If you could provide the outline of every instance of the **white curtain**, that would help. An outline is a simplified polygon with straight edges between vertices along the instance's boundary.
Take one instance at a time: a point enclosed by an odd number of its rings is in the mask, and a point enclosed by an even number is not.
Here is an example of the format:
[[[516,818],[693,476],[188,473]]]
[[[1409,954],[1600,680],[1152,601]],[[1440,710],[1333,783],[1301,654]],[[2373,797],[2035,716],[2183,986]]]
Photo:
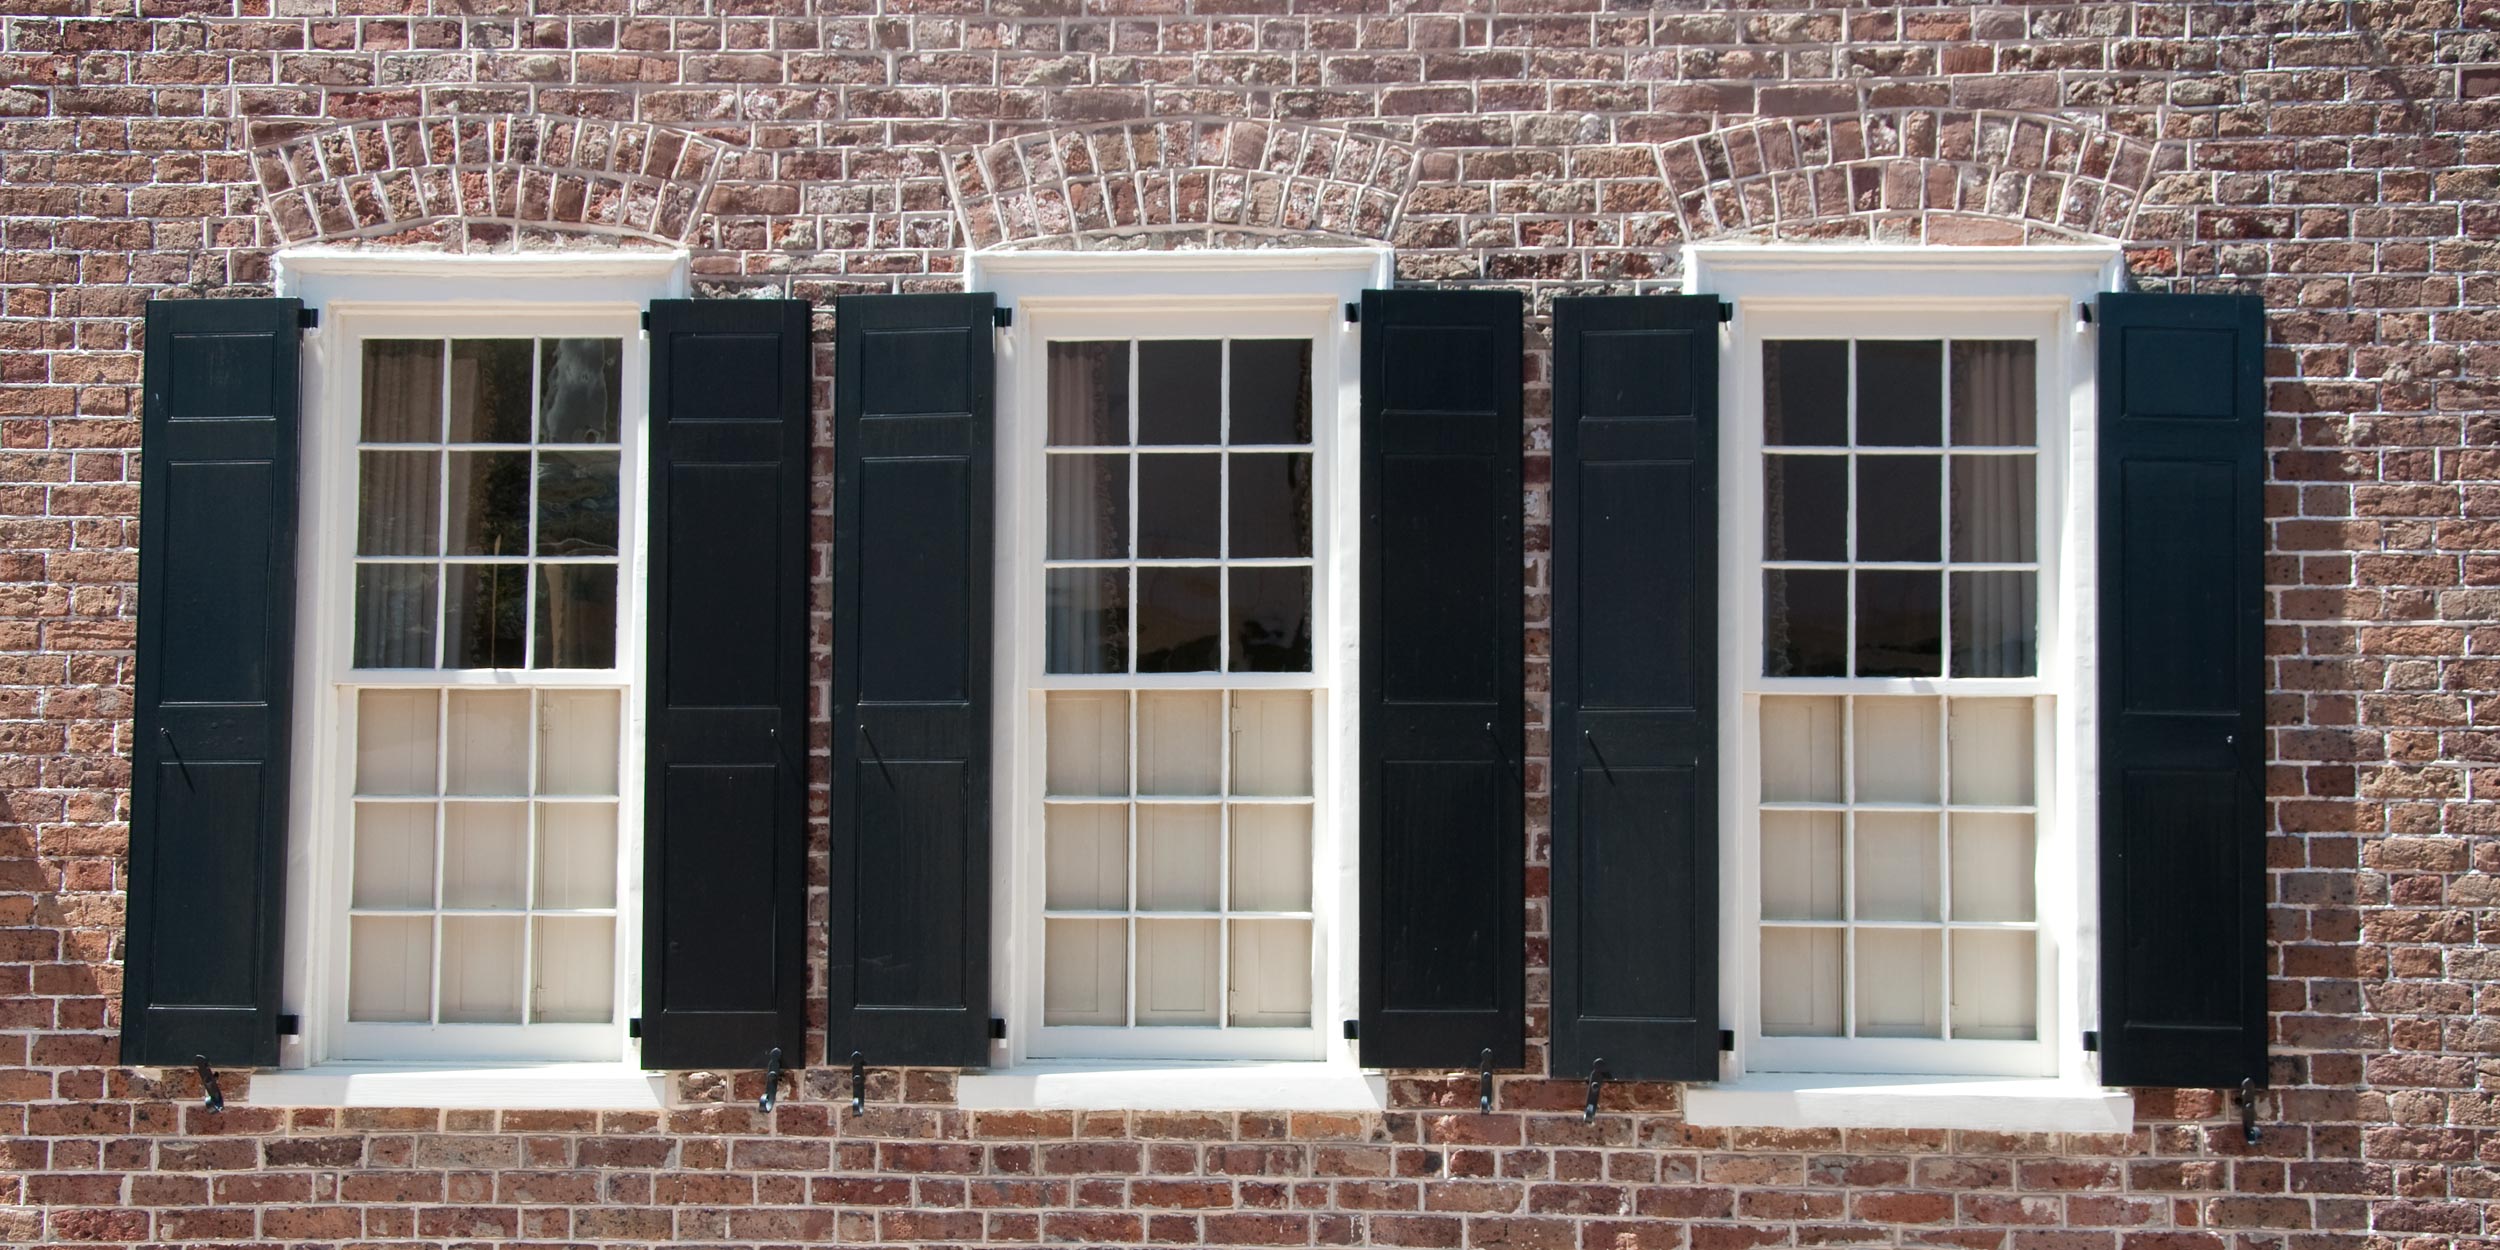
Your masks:
[[[1961,562],[2027,562],[2037,559],[2034,455],[1959,455],[1954,458],[1952,559]],[[2028,447],[2036,444],[2034,347],[2028,340],[1955,342],[1952,361],[1954,442],[1962,447]],[[1952,586],[1955,676],[1996,677],[2033,675],[2036,670],[2036,574],[1979,573],[1957,575]]]

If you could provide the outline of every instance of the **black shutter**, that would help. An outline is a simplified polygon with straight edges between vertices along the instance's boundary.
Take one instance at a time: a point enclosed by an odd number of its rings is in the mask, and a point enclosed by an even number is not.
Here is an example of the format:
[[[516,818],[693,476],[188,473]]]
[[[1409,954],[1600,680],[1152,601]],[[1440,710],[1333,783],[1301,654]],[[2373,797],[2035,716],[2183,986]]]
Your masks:
[[[652,303],[648,731],[646,757],[643,1063],[652,1068],[763,1067],[776,1046],[797,1067],[804,1033],[805,816],[809,535],[809,306],[792,300],[665,300]]]
[[[1519,1066],[1524,1046],[1522,419],[1522,300],[1515,291],[1365,291],[1361,307],[1362,419],[1360,874],[1360,1061],[1376,1067],[1474,1067],[1488,1047],[1497,1066]]]
[[[982,1066],[988,1057],[993,374],[993,296],[986,293],[843,297],[836,303],[833,789],[828,1047],[836,1063],[858,1051],[867,1063]]]
[[[289,765],[299,454],[299,299],[152,301],[146,306],[136,691],[121,1063],[270,1065],[277,1061]]]
[[[1703,296],[1557,298],[1554,311],[1553,814],[1553,1036],[1550,1069],[1556,1076],[1584,1076],[1598,1060],[1621,1079],[1714,1080],[1718,1066],[1717,643],[1717,385],[1720,300]]]
[[[2111,294],[2100,297],[2099,440],[2101,1059],[2103,1080],[2116,1085],[2213,1087],[2265,1082],[2263,601],[2263,306],[2254,296]]]

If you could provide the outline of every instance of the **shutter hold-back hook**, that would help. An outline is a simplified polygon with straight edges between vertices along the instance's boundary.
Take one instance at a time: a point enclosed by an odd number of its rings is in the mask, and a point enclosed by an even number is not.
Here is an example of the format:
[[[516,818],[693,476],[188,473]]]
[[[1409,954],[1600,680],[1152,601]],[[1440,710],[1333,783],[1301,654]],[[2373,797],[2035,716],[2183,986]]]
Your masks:
[[[2236,1094],[2241,1117],[2241,1123],[2245,1144],[2256,1145],[2260,1139],[2260,1131],[2256,1123],[2257,1099],[2253,1078],[2244,1078]]]
[[[217,1074],[203,1055],[195,1055],[196,1072],[204,1091],[204,1109],[212,1114],[224,1111],[225,1105]]]
[[[864,1112],[865,1089],[866,1079],[863,1053],[856,1050],[851,1053],[851,1081],[852,1109],[854,1113]]]
[[[1493,1064],[1493,1052],[1489,1047],[1482,1049],[1480,1055],[1479,1078],[1479,1114],[1488,1114],[1492,1111],[1494,1095]]]
[[[1597,1114],[1601,1089],[1608,1076],[1606,1061],[1601,1057],[1592,1062],[1588,1083],[1586,1100],[1584,1108],[1584,1122],[1593,1122]]]
[[[766,1067],[766,1084],[758,1102],[759,1110],[769,1113],[775,1110],[783,1074],[782,1048],[775,1047],[770,1050]]]

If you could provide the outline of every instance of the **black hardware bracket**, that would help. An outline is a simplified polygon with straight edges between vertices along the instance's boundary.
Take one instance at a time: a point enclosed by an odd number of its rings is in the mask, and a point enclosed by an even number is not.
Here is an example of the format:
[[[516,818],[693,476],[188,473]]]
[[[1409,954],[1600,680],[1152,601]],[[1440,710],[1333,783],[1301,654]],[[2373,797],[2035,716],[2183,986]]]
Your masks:
[[[1726,301],[1721,301],[1718,306],[1718,320],[1723,324],[1732,323],[1735,311],[1733,304]]]
[[[1359,303],[1349,302],[1343,305],[1343,313],[1345,322],[1349,324],[1359,324],[1361,308]]]
[[[642,1021],[641,1017],[630,1017],[627,1023],[627,1030],[629,1038],[639,1040],[643,1037]]]
[[[1735,1037],[1733,1029],[1723,1029],[1718,1031],[1717,1048],[1721,1053],[1732,1053],[1735,1048]]]
[[[1602,1057],[1592,1062],[1588,1083],[1586,1099],[1584,1107],[1584,1122],[1593,1122],[1596,1117],[1602,1085],[1609,1078],[1606,1062]]]
[[[318,309],[313,307],[301,307],[298,312],[298,330],[309,330],[317,328],[320,322],[320,313]]]
[[[2088,302],[2079,302],[2078,307],[2079,321],[2083,324],[2092,324],[2094,320],[2093,306]]]
[[[1342,1022],[1342,1037],[1347,1040],[1359,1040],[1359,1019],[1347,1019]]]
[[[1599,764],[1602,772],[1610,784],[1615,783],[1615,777],[1608,762],[1596,742],[1591,731],[1583,730],[1584,743]]]
[[[859,725],[859,734],[862,742],[867,748],[871,757],[876,763],[882,776],[889,788],[895,788],[895,781],[885,760],[875,743],[866,723],[862,721]]]
[[[1481,1050],[1479,1065],[1479,1114],[1491,1114],[1494,1097],[1493,1061],[1493,1051],[1488,1047]]]
[[[186,761],[175,742],[168,727],[159,724],[158,731],[167,752],[173,757],[186,785],[192,784]]]
[[[2099,1036],[2097,1030],[2085,1030],[2082,1034],[2082,1049],[2088,1053],[2097,1053],[2099,1046]]]
[[[651,314],[647,308],[640,313],[640,325],[641,329],[647,332],[652,328],[652,319]]]
[[[279,1037],[292,1037],[300,1034],[300,1017],[293,1013],[282,1013],[277,1016],[275,1030]]]
[[[765,1071],[765,1087],[758,1101],[758,1109],[769,1114],[776,1107],[784,1070],[781,1047],[773,1047],[769,1053]]]
[[[204,1109],[212,1113],[221,1113],[225,1108],[225,1100],[215,1071],[203,1055],[195,1055],[196,1072],[204,1091]]]
[[[851,1055],[851,1086],[852,1110],[855,1114],[864,1112],[866,1085],[866,1071],[862,1052],[854,1050]]]
[[[2254,1145],[2260,1141],[2260,1131],[2256,1123],[2257,1105],[2257,1095],[2253,1078],[2244,1078],[2234,1096],[2240,1112],[2242,1132],[2246,1144]]]
[[[1014,318],[1012,306],[997,306],[992,311],[992,318],[994,326],[999,329],[1004,329],[1012,327]]]
[[[1004,1040],[1007,1036],[1007,1023],[1005,1019],[1000,1017],[990,1017],[988,1025],[988,1037],[992,1040]]]

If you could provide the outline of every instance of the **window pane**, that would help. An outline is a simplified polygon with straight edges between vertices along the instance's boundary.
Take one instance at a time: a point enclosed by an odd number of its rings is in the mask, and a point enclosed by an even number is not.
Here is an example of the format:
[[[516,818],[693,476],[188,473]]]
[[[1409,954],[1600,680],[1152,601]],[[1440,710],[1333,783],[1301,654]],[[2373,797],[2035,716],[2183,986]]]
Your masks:
[[[615,452],[546,452],[539,455],[537,554],[544,556],[605,556],[618,554],[619,516],[619,454]]]
[[[525,803],[454,802],[444,806],[443,906],[456,909],[517,909],[523,906],[527,876],[528,808]]]
[[[1941,1037],[1942,1033],[1942,936],[1934,930],[1860,929],[1855,941],[1856,1037]]]
[[[1128,671],[1128,574],[1123,570],[1062,569],[1046,573],[1046,671],[1057,674],[1119,673]]]
[[[1053,446],[1124,445],[1129,441],[1129,345],[1124,341],[1058,341],[1048,346],[1048,443]]]
[[[1249,568],[1232,570],[1231,622],[1233,672],[1309,672],[1312,667],[1311,608],[1311,574],[1308,568]]]
[[[370,339],[363,343],[362,441],[376,443],[423,443],[440,441],[442,430],[442,383],[443,343],[439,340],[398,340]]]
[[[1140,911],[1215,911],[1220,905],[1220,810],[1212,805],[1140,805],[1137,809],[1137,886]]]
[[[1139,1026],[1195,1026],[1216,1024],[1219,1016],[1219,924],[1216,920],[1143,920],[1138,923],[1135,1020]]]
[[[1054,910],[1121,910],[1127,906],[1127,807],[1115,804],[1101,805],[1054,805],[1045,807],[1045,907]]]
[[[464,339],[452,341],[450,376],[449,440],[455,442],[498,443],[530,442],[533,380],[532,339]]]
[[[1857,444],[1864,446],[1939,446],[1942,422],[1942,344],[1932,341],[1861,340],[1857,345]]]
[[[1957,804],[2028,805],[2034,801],[2034,713],[2032,700],[2020,698],[1954,698],[1951,704],[1949,725],[1952,777],[1952,801]]]
[[[358,668],[433,668],[438,567],[431,565],[366,565],[357,566],[353,664]]]
[[[1842,992],[1844,942],[1841,930],[1818,928],[1769,928],[1762,931],[1760,990],[1762,1030],[1766,1036],[1839,1036],[1843,1029]]]
[[[1048,557],[1052,559],[1117,559],[1126,557],[1128,546],[1129,488],[1129,457],[1118,453],[1107,455],[1064,455],[1047,457]]]
[[[1863,571],[1856,572],[1856,675],[1863,676],[1899,677],[1940,675],[1942,668],[1942,577],[1935,572]]]
[[[536,601],[536,667],[547,669],[605,669],[615,667],[617,568],[612,564],[540,565]]]
[[[1213,340],[1148,340],[1138,343],[1138,424],[1140,444],[1214,444],[1220,441],[1221,342]]]
[[[1053,920],[1045,921],[1044,1022],[1045,1026],[1118,1026],[1126,1023],[1127,922],[1120,920]]]
[[[1951,934],[1953,963],[1952,1008],[1952,1037],[2027,1042],[2037,1037],[2036,934],[2023,931],[1956,930]]]
[[[1312,808],[1300,805],[1244,805],[1231,808],[1231,905],[1238,910],[1267,911],[1309,911],[1312,901]]]
[[[1213,691],[1142,691],[1137,695],[1138,739],[1137,789],[1140,794],[1163,796],[1218,796],[1222,791],[1224,720],[1221,694]]]
[[[1218,669],[1219,573],[1215,568],[1145,568],[1139,570],[1136,648],[1137,672],[1204,672]]]
[[[423,1022],[431,1015],[433,920],[428,916],[407,917],[358,916],[350,922],[349,1021]]]
[[[2001,341],[1956,341],[1952,346],[1952,440],[1958,446],[2033,446],[2037,441],[2035,345],[2030,339]]]
[[[539,857],[534,884],[536,906],[550,909],[605,908],[615,906],[617,891],[616,807],[605,804],[564,803],[539,805]]]
[[[1145,559],[1212,558],[1220,554],[1218,528],[1222,458],[1216,454],[1158,454],[1138,457],[1138,555]]]
[[[1938,816],[1932,812],[1859,811],[1855,817],[1855,919],[1883,921],[1940,921],[1941,874],[1939,862]]]
[[[1842,456],[1769,455],[1765,457],[1765,558],[1776,561],[1842,561],[1847,559],[1846,538],[1848,458]]]
[[[1228,1022],[1236,1028],[1306,1028],[1310,1025],[1312,986],[1311,959],[1311,922],[1302,920],[1246,920],[1229,924],[1231,938]]]
[[[523,920],[519,917],[452,916],[443,918],[442,951],[441,1019],[448,1023],[519,1023],[522,1017],[522,978]]]
[[[434,805],[427,803],[359,803],[355,805],[351,905],[359,909],[430,909],[434,904]]]
[[[1305,338],[1274,340],[1234,340],[1231,344],[1230,402],[1231,406],[1229,443],[1237,445],[1310,443],[1312,435],[1311,385],[1311,342]]]
[[[1761,915],[1768,920],[1840,920],[1843,915],[1842,901],[1843,859],[1841,813],[1825,811],[1769,811],[1761,814]]]
[[[528,452],[449,452],[449,554],[517,557],[526,554],[527,528],[530,485]]]
[[[439,453],[428,451],[367,451],[360,454],[360,484],[357,551],[358,555],[425,556],[438,554]]]
[[[2034,491],[2034,458],[2026,455],[1953,456],[1952,461],[1952,560],[1959,562],[2028,562],[2036,559],[2036,507]]]
[[[616,339],[568,338],[541,341],[541,397],[539,435],[541,442],[561,444],[613,444],[619,441],[619,398],[621,391],[621,341]]]
[[[447,640],[445,666],[452,668],[518,668],[524,665],[524,617],[529,568],[524,564],[450,565],[444,607],[444,626]]]
[[[534,919],[532,1020],[539,1022],[606,1023],[613,1017],[615,921],[612,917],[544,917]]]
[[[1847,444],[1848,345],[1845,341],[1787,340],[1764,343],[1765,444],[1773,446],[1838,446]]]
[[[1308,557],[1312,550],[1311,456],[1306,453],[1238,454],[1230,456],[1230,555],[1237,558]]]
[[[1952,918],[1957,921],[2031,922],[2037,918],[2032,817],[2016,814],[1958,812],[1953,815],[1951,832]]]
[[[1046,731],[1045,793],[1054,796],[1125,796],[1130,790],[1128,709],[1130,696],[1124,691],[1053,691],[1046,698]]]
[[[1847,571],[1770,570],[1764,573],[1764,674],[1771,677],[1844,676],[1847,672]]]
[[[2036,675],[2037,627],[2037,574],[2030,572],[1954,572],[1952,576],[1954,646],[1951,672],[1954,677],[2024,677]]]
[[[1864,562],[1934,562],[1940,560],[1941,501],[1940,456],[1859,455],[1855,459],[1857,478],[1858,560]]]

